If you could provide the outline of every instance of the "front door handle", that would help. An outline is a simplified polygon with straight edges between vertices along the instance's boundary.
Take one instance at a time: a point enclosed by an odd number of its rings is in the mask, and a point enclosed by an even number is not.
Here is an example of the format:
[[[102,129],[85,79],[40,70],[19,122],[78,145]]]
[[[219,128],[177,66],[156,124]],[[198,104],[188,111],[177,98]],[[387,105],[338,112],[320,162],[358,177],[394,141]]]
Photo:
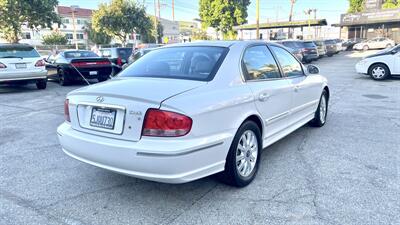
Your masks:
[[[300,85],[295,85],[294,89],[295,93],[296,91],[297,93],[300,88]]]
[[[259,101],[267,101],[269,99],[270,95],[267,93],[261,93],[259,96]]]

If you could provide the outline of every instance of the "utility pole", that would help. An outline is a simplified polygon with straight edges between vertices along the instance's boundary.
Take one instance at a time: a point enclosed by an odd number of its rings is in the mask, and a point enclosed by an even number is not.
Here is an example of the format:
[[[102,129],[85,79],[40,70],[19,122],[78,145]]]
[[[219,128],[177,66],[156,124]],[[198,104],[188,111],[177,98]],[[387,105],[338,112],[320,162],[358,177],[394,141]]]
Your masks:
[[[317,18],[317,14],[316,16],[317,9],[312,9],[312,10],[314,14],[314,19],[316,22]],[[317,27],[314,27],[314,39],[317,39]]]
[[[158,0],[157,8],[158,10],[158,19],[161,19],[160,10],[161,6],[160,8],[160,0]]]
[[[75,47],[77,51],[78,49],[78,43],[76,29],[75,16],[76,8],[77,10],[78,6],[71,6],[70,9],[71,7],[72,14],[73,30],[73,39],[75,43]]]
[[[260,39],[259,26],[259,0],[256,0],[256,38],[257,40]]]
[[[156,31],[154,35],[155,35],[155,39],[157,45],[158,43],[158,36],[157,27],[158,23],[157,18],[157,7],[156,0],[154,0],[154,23],[155,31]]]
[[[175,21],[175,17],[174,8],[174,0],[172,0],[172,15],[173,21]]]
[[[304,10],[304,12],[307,16],[308,14],[308,36],[310,36],[311,30],[311,20],[310,16],[311,16],[312,9],[307,9],[309,10]]]
[[[290,9],[289,20],[289,24],[292,20],[293,14],[294,3],[295,4],[297,0],[290,0],[291,5]],[[289,39],[293,38],[293,29],[291,28],[289,28]]]

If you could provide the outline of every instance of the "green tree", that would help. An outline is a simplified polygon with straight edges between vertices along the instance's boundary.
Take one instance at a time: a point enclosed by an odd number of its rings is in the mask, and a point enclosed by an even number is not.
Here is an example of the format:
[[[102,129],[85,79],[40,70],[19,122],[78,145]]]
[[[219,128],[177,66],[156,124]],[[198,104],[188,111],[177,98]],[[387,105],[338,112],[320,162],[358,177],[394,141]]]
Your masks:
[[[208,33],[202,30],[197,30],[196,32],[195,30],[191,36],[191,40],[211,40],[211,37],[206,34]]]
[[[91,23],[87,23],[86,25],[86,29],[85,29],[88,35],[88,39],[93,43],[99,45],[105,45],[110,43],[112,39],[112,37],[107,34],[103,31],[97,32],[93,27]]]
[[[349,7],[348,12],[351,13],[355,13],[363,11],[364,8],[365,0],[349,0]]]
[[[113,0],[108,4],[104,3],[99,5],[99,9],[93,13],[92,18],[92,26],[95,31],[100,32],[104,32],[108,35],[115,38],[120,41],[125,46],[129,35],[133,33],[139,33],[143,35],[151,31],[152,25],[150,18],[146,14],[145,8],[133,0]]]
[[[157,21],[157,33],[156,30],[154,28],[154,24],[153,22],[152,27],[150,31],[142,35],[142,42],[145,43],[155,43],[156,41],[155,37],[157,37],[158,41],[158,43],[162,43],[163,31],[164,29],[160,21]],[[151,20],[154,21],[154,18]]]
[[[241,25],[247,22],[246,18],[248,16],[247,12],[247,8],[250,4],[250,0],[200,0],[199,4],[200,4],[199,12],[201,20],[203,21],[203,28],[212,27],[219,31],[223,32],[224,39],[234,39],[236,36],[236,31],[233,30],[233,26]]]
[[[388,0],[384,1],[384,2],[382,6],[383,9],[389,9],[400,8],[400,0]]]
[[[68,40],[65,35],[59,32],[52,32],[51,34],[45,35],[43,37],[43,44],[48,45],[66,45],[68,42]]]
[[[20,39],[21,29],[22,25],[25,25],[32,29],[38,29],[47,27],[51,28],[52,23],[60,23],[61,20],[54,10],[54,9],[58,4],[58,0],[0,0],[0,32],[1,36],[9,42],[13,43],[17,43]]]

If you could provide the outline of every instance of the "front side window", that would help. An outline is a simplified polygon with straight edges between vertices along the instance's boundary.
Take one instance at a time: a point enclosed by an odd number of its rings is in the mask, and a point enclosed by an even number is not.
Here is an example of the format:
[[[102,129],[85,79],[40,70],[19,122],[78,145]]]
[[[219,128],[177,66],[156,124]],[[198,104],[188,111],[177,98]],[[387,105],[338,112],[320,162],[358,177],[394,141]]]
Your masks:
[[[289,52],[282,48],[275,46],[271,46],[272,51],[274,52],[276,56],[278,61],[280,64],[284,74],[287,77],[293,77],[300,76],[304,75],[301,64],[297,61],[295,57],[290,54]]]
[[[260,80],[267,79],[280,78],[281,76],[276,62],[271,53],[266,46],[255,46],[247,49],[246,50],[243,57],[243,64],[245,75],[247,80]]]
[[[206,81],[211,81],[223,60],[228,50],[227,48],[219,47],[202,47],[173,47],[156,49],[141,57],[122,72],[119,76],[124,77],[153,77],[177,79],[182,79]]]

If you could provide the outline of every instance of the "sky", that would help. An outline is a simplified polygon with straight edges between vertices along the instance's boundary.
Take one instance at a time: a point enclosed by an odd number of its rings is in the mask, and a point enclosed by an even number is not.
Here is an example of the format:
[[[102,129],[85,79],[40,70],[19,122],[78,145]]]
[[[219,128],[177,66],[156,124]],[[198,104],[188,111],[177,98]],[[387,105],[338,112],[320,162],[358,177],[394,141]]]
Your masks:
[[[327,19],[328,24],[339,23],[340,18],[340,14],[345,13],[348,7],[348,0],[297,0],[297,1],[294,7],[294,14],[293,19],[298,20],[307,19],[307,17],[303,11],[307,9],[317,9],[317,19]],[[290,9],[290,0],[260,0],[260,22],[288,21],[288,17]],[[198,13],[198,0],[175,0],[175,20],[191,21],[195,18],[199,18]],[[70,6],[71,5],[78,5],[83,8],[97,9],[98,4],[104,2],[108,2],[111,0],[59,0],[60,5]],[[161,17],[163,18],[172,20],[171,0],[160,0],[161,6]],[[253,0],[251,4],[248,8],[248,23],[254,23],[256,11],[255,0]],[[154,0],[138,0],[138,2],[145,4],[148,13],[154,15]]]

